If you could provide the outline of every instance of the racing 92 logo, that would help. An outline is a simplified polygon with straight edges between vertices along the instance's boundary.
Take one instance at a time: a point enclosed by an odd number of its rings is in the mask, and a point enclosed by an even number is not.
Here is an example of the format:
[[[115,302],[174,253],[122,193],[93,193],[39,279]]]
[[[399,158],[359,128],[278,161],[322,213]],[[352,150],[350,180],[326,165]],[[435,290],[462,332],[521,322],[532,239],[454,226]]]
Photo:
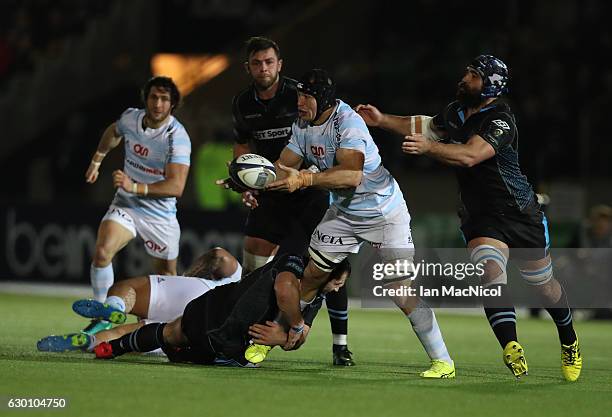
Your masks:
[[[167,246],[162,246],[159,244],[151,240],[147,240],[146,242],[145,240],[145,246],[151,251],[158,253],[163,253],[167,248]]]
[[[318,158],[322,158],[325,154],[325,149],[321,146],[319,146],[311,145],[310,150],[313,155]]]
[[[135,144],[133,147],[133,151],[137,154],[143,157],[147,157],[149,153],[149,149],[139,144]]]

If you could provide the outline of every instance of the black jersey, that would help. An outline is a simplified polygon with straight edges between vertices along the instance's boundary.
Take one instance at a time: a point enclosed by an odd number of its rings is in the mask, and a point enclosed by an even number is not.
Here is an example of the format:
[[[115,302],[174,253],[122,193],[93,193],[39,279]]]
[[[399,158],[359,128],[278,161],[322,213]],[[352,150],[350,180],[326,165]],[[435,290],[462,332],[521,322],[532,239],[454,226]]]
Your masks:
[[[273,162],[277,160],[291,136],[292,126],[298,115],[296,81],[286,77],[281,76],[276,94],[271,100],[261,100],[258,96],[254,84],[242,91],[234,97],[232,107],[236,143],[243,144],[248,143],[253,151]]]
[[[495,156],[469,168],[457,167],[456,171],[463,205],[469,214],[504,212],[529,212],[540,209],[532,187],[520,170],[518,152],[518,133],[514,116],[508,104],[501,100],[497,100],[465,120],[464,110],[457,101],[450,103],[444,111],[434,117],[433,122],[435,128],[447,132],[446,142],[464,144],[474,135],[479,135],[495,149]]]
[[[264,323],[268,320],[274,320],[279,312],[274,289],[275,278],[282,272],[291,272],[301,280],[305,266],[305,259],[300,256],[284,254],[242,278],[240,282],[232,283],[217,287],[190,302],[185,309],[182,320],[182,329],[192,347],[204,357],[201,362],[207,362],[220,355],[227,358],[239,359],[249,342],[248,327],[256,323]],[[322,300],[318,300],[302,312],[306,324],[311,325],[321,305]]]
[[[278,89],[273,99],[264,101],[259,99],[254,84],[234,97],[232,105],[236,142],[242,144],[248,143],[251,150],[273,162],[277,161],[291,136],[293,123],[298,118],[296,81],[286,77],[280,77]],[[309,243],[312,232],[325,213],[329,204],[329,195],[327,190],[316,188],[309,188],[291,193],[268,191],[257,196],[259,207],[248,212],[245,235],[263,239],[278,245],[288,245],[294,250]],[[304,163],[301,168],[308,168]]]

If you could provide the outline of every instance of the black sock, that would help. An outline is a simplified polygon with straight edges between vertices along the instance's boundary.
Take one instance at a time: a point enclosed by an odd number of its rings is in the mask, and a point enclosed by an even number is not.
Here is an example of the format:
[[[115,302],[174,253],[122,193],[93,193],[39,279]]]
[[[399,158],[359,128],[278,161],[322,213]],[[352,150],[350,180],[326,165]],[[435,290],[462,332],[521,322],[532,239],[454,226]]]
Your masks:
[[[554,321],[558,331],[560,342],[565,345],[570,345],[575,342],[577,337],[573,327],[572,315],[563,286],[561,287],[562,294],[558,302],[553,306],[546,309]]]
[[[332,333],[338,335],[348,335],[348,299],[346,286],[342,286],[338,292],[331,292],[326,295],[326,304],[328,311]]]
[[[164,346],[163,337],[163,330],[166,324],[167,323],[150,323],[130,333],[125,335],[118,339],[113,340],[109,342],[112,347],[114,356],[119,356],[129,352],[149,352]]]
[[[500,293],[499,297],[484,298],[484,310],[490,325],[502,348],[512,341],[518,341],[516,326],[516,314],[511,302],[507,285],[503,284],[499,284],[488,287],[489,288],[499,287]],[[508,307],[499,307],[501,306],[510,306]]]

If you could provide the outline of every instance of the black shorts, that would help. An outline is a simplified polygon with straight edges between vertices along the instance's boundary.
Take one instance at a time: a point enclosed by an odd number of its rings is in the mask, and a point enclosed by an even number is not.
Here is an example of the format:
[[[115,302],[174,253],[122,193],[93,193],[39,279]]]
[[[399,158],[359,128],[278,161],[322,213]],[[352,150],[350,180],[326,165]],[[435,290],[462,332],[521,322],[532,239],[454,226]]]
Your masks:
[[[310,236],[323,217],[329,206],[329,194],[325,190],[308,189],[289,194],[277,192],[262,193],[258,198],[259,207],[250,211],[246,222],[245,231],[246,236],[260,238],[276,244],[291,246],[290,252],[298,253],[305,250],[310,241]]]
[[[477,237],[489,237],[506,243],[510,249],[510,256],[524,260],[540,260],[548,255],[550,245],[547,220],[543,212],[539,209],[526,212],[506,212],[470,214],[466,212],[460,212],[461,228],[466,243]]]
[[[169,361],[175,363],[188,363],[204,365],[214,365],[214,356],[209,355],[207,352],[190,346],[180,347],[182,348],[166,347],[162,348]]]
[[[183,333],[187,338],[190,344],[187,348],[176,351],[168,352],[165,351],[170,361],[177,362],[191,362],[201,364],[212,364],[217,356],[209,341],[207,334],[211,323],[209,314],[214,314],[213,310],[205,298],[206,293],[188,303],[181,319],[181,328]]]

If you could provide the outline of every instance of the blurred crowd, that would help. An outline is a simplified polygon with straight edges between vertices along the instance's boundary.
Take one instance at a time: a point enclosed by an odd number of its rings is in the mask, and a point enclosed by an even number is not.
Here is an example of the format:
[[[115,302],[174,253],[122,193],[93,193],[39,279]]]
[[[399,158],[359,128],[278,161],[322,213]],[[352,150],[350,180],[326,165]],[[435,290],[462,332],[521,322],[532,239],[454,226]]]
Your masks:
[[[612,178],[608,159],[612,152],[612,142],[606,136],[604,109],[612,104],[612,63],[601,58],[603,51],[612,49],[612,29],[602,18],[612,13],[612,3],[601,0],[524,2],[510,1],[496,5],[494,14],[485,2],[477,2],[467,9],[464,4],[427,0],[411,1],[411,16],[420,16],[422,20],[408,23],[401,9],[402,1],[372,2],[341,0],[320,3],[337,4],[336,10],[321,8],[309,24],[290,24],[310,6],[293,1],[264,0],[162,0],[142,3],[144,8],[157,3],[164,23],[151,26],[151,35],[159,40],[158,51],[211,53],[216,48],[227,52],[240,47],[242,41],[255,34],[277,33],[288,71],[302,51],[293,47],[292,36],[311,39],[317,46],[317,56],[308,60],[311,65],[327,65],[338,81],[340,98],[352,104],[369,102],[388,112],[398,114],[435,114],[454,97],[455,87],[468,60],[479,53],[496,53],[509,64],[511,77],[509,99],[516,115],[520,134],[521,166],[532,182],[537,185],[561,178],[568,178],[586,183],[589,178]],[[108,12],[118,0],[100,2],[72,0],[5,0],[0,18],[0,85],[16,74],[30,71],[47,58],[57,56],[67,43],[83,34],[92,20]],[[46,134],[36,138],[36,148],[46,151],[52,134],[58,137],[60,158],[54,158],[56,183],[62,185],[82,175],[82,137],[97,137],[105,125],[128,105],[137,105],[135,98],[138,86],[131,86],[125,91],[115,91],[108,97],[100,97],[74,114],[67,114]],[[397,138],[378,129],[375,133],[385,165],[395,173],[438,172],[437,163],[428,158],[413,158],[408,165],[405,156],[397,152]],[[216,93],[215,102],[227,103],[236,90]],[[213,135],[194,134],[194,149],[201,144]],[[336,39],[348,36],[354,41],[340,48],[335,47]],[[225,136],[231,141],[230,116],[226,111],[227,127]],[[361,7],[360,13],[348,19],[349,8]],[[11,155],[0,155],[1,160],[11,160]],[[189,105],[198,108],[200,104],[192,101]],[[328,42],[319,42],[326,35]],[[16,187],[15,194],[25,187]]]
[[[467,8],[462,2],[446,3],[428,0],[411,1],[411,16],[433,16],[427,31],[422,24],[407,24],[405,14],[397,13],[383,1],[373,5],[369,21],[372,28],[370,34],[360,37],[364,60],[368,60],[370,75],[366,80],[353,69],[354,85],[349,86],[351,91],[370,90],[362,92],[368,99],[385,104],[384,108],[398,113],[416,111],[428,114],[440,111],[447,101],[453,98],[455,85],[469,59],[481,53],[493,53],[506,61],[510,69],[510,101],[517,118],[523,167],[533,182],[545,181],[561,176],[569,176],[582,179],[595,175],[611,176],[609,157],[612,152],[612,142],[607,139],[605,109],[612,105],[612,62],[603,59],[601,54],[612,49],[612,28],[601,19],[612,14],[612,3],[599,0],[549,2],[531,2],[509,1],[496,4],[494,12],[490,7],[474,4]],[[430,159],[422,158],[422,167],[436,166]],[[525,157],[538,154],[537,158]]]
[[[0,82],[4,84],[10,77],[17,73],[31,71],[41,59],[55,57],[60,53],[67,39],[82,33],[91,19],[106,12],[111,5],[111,1],[48,0],[47,0],[5,0],[2,5],[4,11],[0,15]]]

